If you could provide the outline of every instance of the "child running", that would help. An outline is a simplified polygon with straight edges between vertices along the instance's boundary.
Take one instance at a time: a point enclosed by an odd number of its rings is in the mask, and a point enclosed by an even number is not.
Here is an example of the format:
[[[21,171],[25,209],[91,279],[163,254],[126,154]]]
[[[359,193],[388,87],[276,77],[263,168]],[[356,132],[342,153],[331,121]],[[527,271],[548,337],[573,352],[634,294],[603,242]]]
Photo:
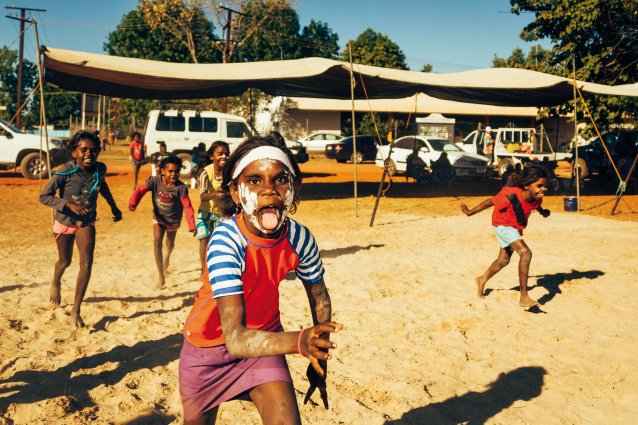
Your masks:
[[[55,264],[54,274],[50,289],[50,302],[57,307],[61,302],[61,278],[72,259],[74,241],[77,245],[80,257],[74,302],[71,312],[71,322],[77,328],[85,326],[80,314],[80,309],[91,275],[96,234],[95,225],[98,194],[101,194],[110,206],[114,221],[120,221],[122,217],[106,182],[106,164],[97,161],[100,150],[100,140],[95,134],[83,131],[79,131],[73,136],[68,145],[73,160],[64,164],[54,171],[51,178],[39,197],[41,203],[56,210],[53,229],[58,251],[58,260]]]
[[[130,157],[133,166],[134,176],[134,189],[137,187],[139,171],[144,161],[146,154],[147,148],[142,138],[141,133],[136,131],[132,133],[131,137],[132,141],[129,145]]]
[[[209,150],[213,162],[202,169],[199,179],[200,199],[201,201],[196,222],[197,231],[196,235],[200,245],[199,247],[202,275],[206,267],[206,249],[210,235],[221,219],[221,212],[215,203],[215,199],[220,192],[222,181],[222,174],[223,168],[226,163],[229,153],[229,145],[223,141],[216,141],[211,146]]]
[[[532,256],[532,252],[522,238],[523,230],[527,225],[528,219],[533,210],[537,210],[544,218],[549,217],[550,211],[541,207],[544,195],[547,190],[548,180],[547,171],[541,165],[531,164],[525,167],[521,175],[512,174],[513,180],[513,186],[505,186],[495,196],[484,201],[477,206],[470,210],[465,204],[461,204],[461,209],[464,214],[471,216],[494,205],[492,217],[493,230],[500,245],[500,249],[498,257],[481,276],[475,278],[479,297],[483,297],[485,285],[489,279],[509,264],[512,253],[516,251],[520,258],[518,267],[520,291],[519,306],[529,308],[539,304],[527,295],[527,286],[529,269]]]
[[[195,226],[194,213],[188,194],[188,187],[178,179],[182,164],[181,159],[175,156],[169,156],[160,161],[160,176],[151,177],[143,184],[137,187],[131,196],[129,203],[129,210],[134,212],[142,197],[150,190],[152,194],[154,233],[154,254],[159,275],[158,289],[162,289],[165,284],[165,274],[169,266],[170,256],[173,250],[177,231],[180,225],[183,214],[185,212],[189,230],[194,234],[196,230]],[[162,244],[166,233],[166,252],[163,258]]]
[[[292,380],[284,355],[298,353],[310,359],[307,374],[311,385],[306,396],[306,402],[317,387],[327,409],[326,381],[328,349],[337,347],[329,341],[330,333],[342,329],[342,325],[331,322],[331,302],[323,279],[324,271],[318,248],[312,235],[306,227],[287,216],[296,210],[302,175],[291,153],[270,136],[265,138],[256,136],[245,140],[230,156],[223,171],[222,192],[219,203],[222,214],[229,217],[216,227],[210,239],[207,252],[207,269],[204,274],[202,286],[184,326],[184,341],[179,364],[179,383],[186,424],[215,424],[219,404],[234,399],[250,400],[255,404],[264,423],[300,424],[301,420]],[[314,326],[300,331],[284,332],[280,321],[279,302],[279,284],[292,269],[303,283],[308,299]]]

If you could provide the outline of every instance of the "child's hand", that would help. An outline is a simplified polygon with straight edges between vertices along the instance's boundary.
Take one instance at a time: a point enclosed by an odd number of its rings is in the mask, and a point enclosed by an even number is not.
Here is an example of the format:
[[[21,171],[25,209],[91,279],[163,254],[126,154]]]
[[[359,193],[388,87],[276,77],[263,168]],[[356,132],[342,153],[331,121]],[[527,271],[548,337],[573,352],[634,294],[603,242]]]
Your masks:
[[[192,234],[194,238],[197,234],[197,229],[195,228],[191,230],[189,230]]]
[[[66,205],[67,208],[75,214],[78,215],[85,215],[89,213],[89,209],[85,207],[78,204],[72,202],[68,202]]]
[[[304,330],[300,333],[298,344],[299,353],[308,358],[312,366],[320,376],[324,376],[324,371],[320,365],[319,360],[329,360],[331,357],[327,350],[331,348],[336,348],[336,345],[327,339],[321,338],[322,335],[337,332],[343,328],[343,325],[333,322],[326,322]]]
[[[319,389],[321,399],[322,399],[325,409],[329,409],[329,406],[326,385],[327,367],[327,361],[321,361],[319,362],[324,371],[324,377],[320,376],[311,364],[307,367],[306,375],[309,381],[310,386],[304,398],[304,405],[309,401],[312,395],[317,388]]]
[[[461,209],[461,210],[465,215],[470,216],[471,214],[469,209],[466,204],[463,203],[460,205]]]
[[[113,208],[112,210],[113,218],[113,222],[117,222],[122,220],[122,212],[117,208]]]
[[[542,216],[546,218],[550,216],[551,212],[550,210],[546,209],[541,209],[543,210],[539,210],[539,212]]]
[[[131,211],[132,212],[136,210],[136,206],[132,204],[129,204],[128,208],[130,212]]]

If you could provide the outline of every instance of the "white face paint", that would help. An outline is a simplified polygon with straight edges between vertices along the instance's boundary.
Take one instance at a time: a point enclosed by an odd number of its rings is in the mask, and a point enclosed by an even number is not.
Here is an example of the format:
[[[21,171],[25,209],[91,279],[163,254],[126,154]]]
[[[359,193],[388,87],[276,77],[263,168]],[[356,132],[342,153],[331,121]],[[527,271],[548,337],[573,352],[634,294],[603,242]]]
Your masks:
[[[275,211],[278,219],[278,223],[275,229],[269,231],[262,226],[259,219],[259,204],[258,193],[251,191],[249,187],[245,184],[240,182],[238,186],[239,201],[244,213],[253,226],[259,231],[264,234],[277,232],[285,222],[285,220],[294,202],[295,193],[292,175],[289,175],[288,187],[285,193],[282,202],[284,207],[284,211]],[[259,168],[259,172],[266,173],[272,166],[269,162],[264,161]]]

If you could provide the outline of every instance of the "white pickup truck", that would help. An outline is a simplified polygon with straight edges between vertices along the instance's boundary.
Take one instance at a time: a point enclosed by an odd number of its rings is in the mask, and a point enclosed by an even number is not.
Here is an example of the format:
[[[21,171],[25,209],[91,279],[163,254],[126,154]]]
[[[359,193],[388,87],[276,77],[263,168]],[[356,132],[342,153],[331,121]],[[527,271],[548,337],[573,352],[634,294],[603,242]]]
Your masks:
[[[492,129],[488,127],[472,131],[462,142],[456,144],[467,152],[483,155],[490,160],[489,165],[501,177],[509,165],[514,166],[519,163],[523,166],[528,162],[535,161],[544,161],[555,162],[563,160],[569,161],[572,155],[568,153],[557,153],[553,151],[547,135],[542,126],[538,128],[520,128],[508,127]],[[492,143],[486,143],[486,131],[491,134]]]
[[[40,148],[41,140],[39,135],[23,133],[17,128],[0,119],[0,169],[6,170],[19,167],[22,174],[25,178],[32,179],[36,179],[41,176],[46,178],[48,174],[48,167],[47,154],[49,154],[52,168],[66,161],[68,157],[61,140],[55,139],[49,139],[49,146],[50,150],[47,153],[46,143],[42,142],[42,154],[40,154]]]

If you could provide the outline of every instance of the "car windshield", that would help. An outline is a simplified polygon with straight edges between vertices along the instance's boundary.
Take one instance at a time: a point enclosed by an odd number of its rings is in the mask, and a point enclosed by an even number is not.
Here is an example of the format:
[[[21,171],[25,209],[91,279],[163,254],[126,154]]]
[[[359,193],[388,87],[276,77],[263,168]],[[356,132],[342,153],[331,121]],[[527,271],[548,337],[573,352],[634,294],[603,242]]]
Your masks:
[[[446,140],[440,139],[428,139],[429,142],[433,150],[441,152],[443,151],[448,152],[460,152],[462,151],[459,147],[452,143]]]
[[[0,119],[0,123],[1,123],[8,128],[13,132],[19,133],[23,133],[18,128],[14,126],[9,124],[9,123],[2,119]]]

